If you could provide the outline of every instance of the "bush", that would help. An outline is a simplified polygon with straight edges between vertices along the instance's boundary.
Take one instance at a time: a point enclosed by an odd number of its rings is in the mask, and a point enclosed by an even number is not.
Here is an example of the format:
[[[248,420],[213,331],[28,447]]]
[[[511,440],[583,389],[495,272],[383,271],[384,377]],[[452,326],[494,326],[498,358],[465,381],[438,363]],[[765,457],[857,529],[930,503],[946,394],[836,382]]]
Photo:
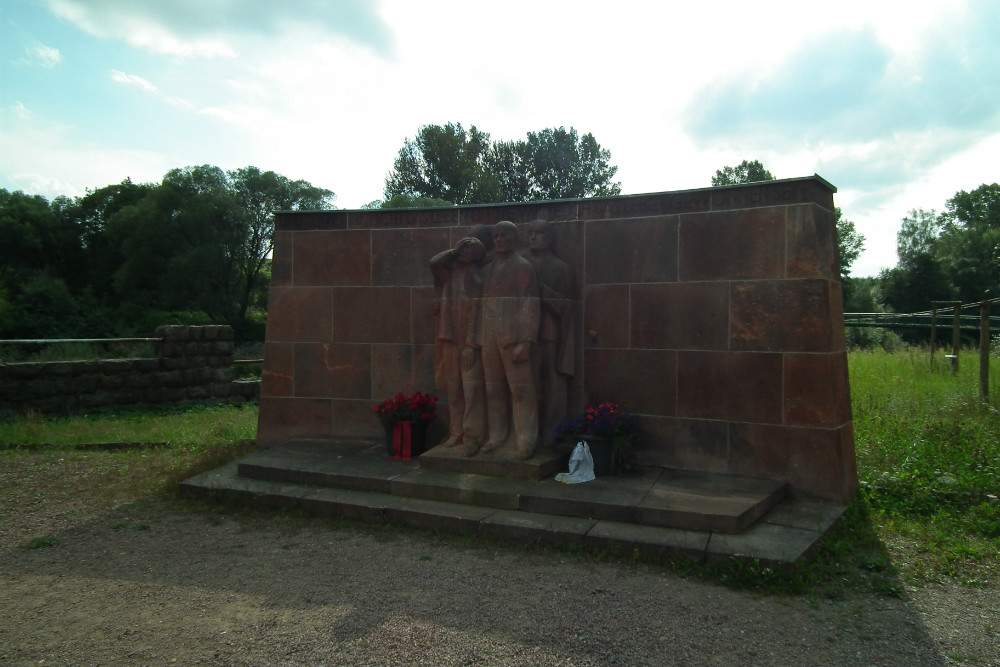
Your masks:
[[[846,344],[849,349],[868,350],[875,350],[879,349],[891,352],[898,351],[906,347],[906,343],[899,335],[888,329],[882,328],[860,327],[846,327]]]

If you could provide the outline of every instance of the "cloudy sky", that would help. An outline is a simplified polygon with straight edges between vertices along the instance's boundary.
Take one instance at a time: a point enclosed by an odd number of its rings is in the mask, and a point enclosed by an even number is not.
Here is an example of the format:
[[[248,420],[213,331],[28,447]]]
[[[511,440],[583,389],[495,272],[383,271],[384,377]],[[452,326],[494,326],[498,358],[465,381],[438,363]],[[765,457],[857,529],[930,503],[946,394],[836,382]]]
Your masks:
[[[895,262],[895,236],[901,218],[913,208],[940,209],[953,193],[1000,180],[1000,3],[993,0],[788,2],[558,1],[361,0],[1,0],[0,5],[0,187],[45,195],[75,195],[126,179],[156,183],[171,168],[207,163],[229,169],[252,165],[332,189],[339,208],[356,208],[381,197],[385,176],[403,142],[425,124],[461,123],[490,133],[494,140],[524,139],[526,132],[561,126],[591,133],[610,152],[625,194],[707,187],[717,168],[759,158],[779,179],[819,174],[839,188],[836,202],[867,238],[867,250],[854,266],[854,275],[872,275]]]

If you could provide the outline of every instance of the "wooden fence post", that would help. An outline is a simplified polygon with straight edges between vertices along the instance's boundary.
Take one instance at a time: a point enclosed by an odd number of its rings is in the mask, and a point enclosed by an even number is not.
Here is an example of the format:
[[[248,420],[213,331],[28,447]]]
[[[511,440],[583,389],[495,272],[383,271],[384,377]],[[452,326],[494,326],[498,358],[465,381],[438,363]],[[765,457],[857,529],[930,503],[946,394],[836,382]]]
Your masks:
[[[956,302],[954,306],[953,329],[953,335],[952,346],[953,350],[952,369],[953,375],[957,375],[959,368],[959,353],[961,342],[961,316],[962,306],[960,302]]]
[[[980,304],[980,396],[984,401],[988,401],[989,373],[990,339],[990,321],[989,317],[990,307],[990,303],[984,300]]]
[[[934,370],[934,356],[936,341],[936,330],[937,306],[933,304],[931,314],[931,322],[930,345],[930,366],[932,373]]]

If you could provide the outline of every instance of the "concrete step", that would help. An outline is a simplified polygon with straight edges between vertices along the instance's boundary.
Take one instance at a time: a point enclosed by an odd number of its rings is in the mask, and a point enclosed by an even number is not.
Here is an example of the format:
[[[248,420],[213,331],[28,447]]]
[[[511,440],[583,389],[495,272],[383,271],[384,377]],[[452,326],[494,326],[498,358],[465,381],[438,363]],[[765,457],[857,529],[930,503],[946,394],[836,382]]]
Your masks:
[[[327,443],[295,443],[254,453],[240,460],[181,483],[180,490],[185,496],[224,497],[271,506],[295,506],[319,515],[334,515],[366,520],[386,520],[450,531],[554,543],[582,543],[592,547],[627,553],[639,552],[657,557],[685,557],[700,560],[736,556],[780,566],[808,556],[814,545],[843,512],[845,507],[817,501],[785,498],[785,486],[767,481],[655,469],[638,470],[577,485],[564,485],[551,479],[532,481],[420,468],[417,461],[389,461],[378,444],[353,442]]]
[[[686,529],[741,533],[783,499],[788,488],[782,482],[724,475],[649,468],[628,471],[581,484],[561,484],[552,479],[530,480],[423,467],[424,462],[389,460],[380,446],[361,442],[348,442],[332,444],[294,443],[248,455],[238,464],[239,475],[255,479],[384,493],[411,498],[566,516]]]

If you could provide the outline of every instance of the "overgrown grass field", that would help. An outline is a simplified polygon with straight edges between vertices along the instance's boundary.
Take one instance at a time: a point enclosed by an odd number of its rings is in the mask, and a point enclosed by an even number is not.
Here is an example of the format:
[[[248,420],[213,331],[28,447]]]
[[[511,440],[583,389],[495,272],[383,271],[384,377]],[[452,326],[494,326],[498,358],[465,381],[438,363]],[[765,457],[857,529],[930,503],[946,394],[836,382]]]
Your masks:
[[[928,348],[908,348],[894,353],[858,351],[850,353],[849,363],[856,448],[861,489],[856,504],[865,511],[888,549],[895,567],[909,580],[931,580],[949,576],[972,586],[996,576],[1000,565],[1000,388],[1000,360],[991,358],[989,402],[980,400],[978,352],[968,351],[961,355],[958,376],[953,376],[940,352],[932,371]]]
[[[822,543],[815,561],[789,575],[738,562],[697,568],[681,564],[673,566],[734,586],[770,591],[836,595],[848,589],[886,595],[901,595],[902,585],[947,580],[974,586],[1000,581],[1000,360],[992,358],[990,404],[981,402],[978,392],[978,354],[964,353],[959,376],[953,377],[940,354],[938,368],[931,371],[928,350],[915,348],[889,352],[851,351],[849,361],[860,492],[841,522]],[[257,406],[196,407],[72,417],[23,417],[0,420],[0,501],[6,508],[14,495],[89,496],[107,502],[127,502],[150,497],[169,498],[178,481],[251,451],[256,428]],[[154,442],[163,446],[112,451],[74,449],[75,444]]]

